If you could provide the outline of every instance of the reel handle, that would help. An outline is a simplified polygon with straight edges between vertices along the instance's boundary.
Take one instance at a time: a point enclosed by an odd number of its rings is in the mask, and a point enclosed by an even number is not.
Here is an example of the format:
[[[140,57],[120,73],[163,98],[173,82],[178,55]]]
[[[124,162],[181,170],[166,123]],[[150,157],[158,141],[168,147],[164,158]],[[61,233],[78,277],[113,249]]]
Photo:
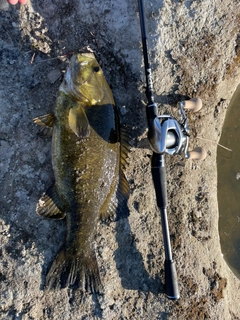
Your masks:
[[[191,98],[193,99],[183,101],[183,106],[184,108],[192,111],[195,112],[199,111],[202,107],[202,100],[198,98]]]
[[[207,153],[205,149],[201,147],[198,147],[196,148],[191,151],[187,152],[186,157],[188,158],[186,159],[200,160],[204,160],[206,158],[207,154]]]

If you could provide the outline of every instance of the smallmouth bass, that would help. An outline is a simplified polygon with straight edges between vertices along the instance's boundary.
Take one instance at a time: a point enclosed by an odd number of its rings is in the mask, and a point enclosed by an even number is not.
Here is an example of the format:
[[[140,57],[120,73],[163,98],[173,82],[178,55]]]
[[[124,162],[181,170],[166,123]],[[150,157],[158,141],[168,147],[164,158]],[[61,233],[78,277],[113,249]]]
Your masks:
[[[124,205],[127,201],[129,192],[128,184],[122,170],[122,165],[124,161],[123,151],[125,143],[121,143],[119,120],[112,93],[105,79],[102,70],[92,53],[73,54],[59,90],[54,113],[35,118],[34,122],[46,128],[52,128],[52,163],[55,180],[54,184],[41,196],[36,208],[36,212],[43,217],[62,219],[66,217],[67,225],[67,230],[65,243],[57,255],[46,277],[46,287],[51,289],[67,287],[73,285],[79,286],[83,291],[98,292],[102,290],[101,280],[94,248],[94,239],[99,218],[105,220],[115,215],[117,207]]]

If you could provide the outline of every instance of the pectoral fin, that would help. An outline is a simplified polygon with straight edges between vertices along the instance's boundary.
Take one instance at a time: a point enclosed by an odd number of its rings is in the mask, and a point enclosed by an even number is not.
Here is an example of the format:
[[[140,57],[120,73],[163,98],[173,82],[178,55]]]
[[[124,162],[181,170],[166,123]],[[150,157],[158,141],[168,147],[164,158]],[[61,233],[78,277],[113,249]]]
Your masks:
[[[55,186],[54,184],[42,195],[37,204],[36,210],[37,214],[43,217],[55,219],[61,219],[65,218],[65,214],[61,208],[61,202]]]
[[[74,107],[70,109],[68,118],[69,124],[69,126],[74,133],[80,138],[83,138],[89,136],[90,130],[90,128],[88,120],[83,108],[80,106],[76,107],[78,108],[74,108]]]

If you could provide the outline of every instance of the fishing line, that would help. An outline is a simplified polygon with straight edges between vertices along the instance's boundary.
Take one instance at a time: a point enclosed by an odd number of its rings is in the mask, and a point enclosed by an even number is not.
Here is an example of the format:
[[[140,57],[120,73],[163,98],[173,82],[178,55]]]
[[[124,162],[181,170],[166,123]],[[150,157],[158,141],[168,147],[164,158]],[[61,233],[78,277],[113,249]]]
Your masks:
[[[232,152],[232,149],[226,147],[218,143],[213,140],[200,137],[201,136],[197,136],[195,137],[201,140],[207,141],[215,144],[218,145],[218,146],[223,148],[230,152]]]

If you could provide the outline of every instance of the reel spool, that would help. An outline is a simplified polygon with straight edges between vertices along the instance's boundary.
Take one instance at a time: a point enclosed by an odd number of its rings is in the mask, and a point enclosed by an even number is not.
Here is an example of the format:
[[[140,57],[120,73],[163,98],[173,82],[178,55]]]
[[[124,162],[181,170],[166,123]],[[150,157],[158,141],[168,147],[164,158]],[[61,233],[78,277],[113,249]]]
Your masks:
[[[155,153],[162,154],[166,153],[171,155],[180,154],[184,153],[185,158],[188,159],[204,160],[207,154],[204,148],[198,147],[191,151],[188,151],[189,137],[189,129],[186,115],[184,109],[187,109],[195,112],[199,111],[202,107],[202,100],[198,98],[194,98],[189,100],[180,102],[178,103],[180,118],[179,122],[176,118],[169,115],[161,115],[154,118],[149,124],[148,138],[150,142],[152,148]]]

